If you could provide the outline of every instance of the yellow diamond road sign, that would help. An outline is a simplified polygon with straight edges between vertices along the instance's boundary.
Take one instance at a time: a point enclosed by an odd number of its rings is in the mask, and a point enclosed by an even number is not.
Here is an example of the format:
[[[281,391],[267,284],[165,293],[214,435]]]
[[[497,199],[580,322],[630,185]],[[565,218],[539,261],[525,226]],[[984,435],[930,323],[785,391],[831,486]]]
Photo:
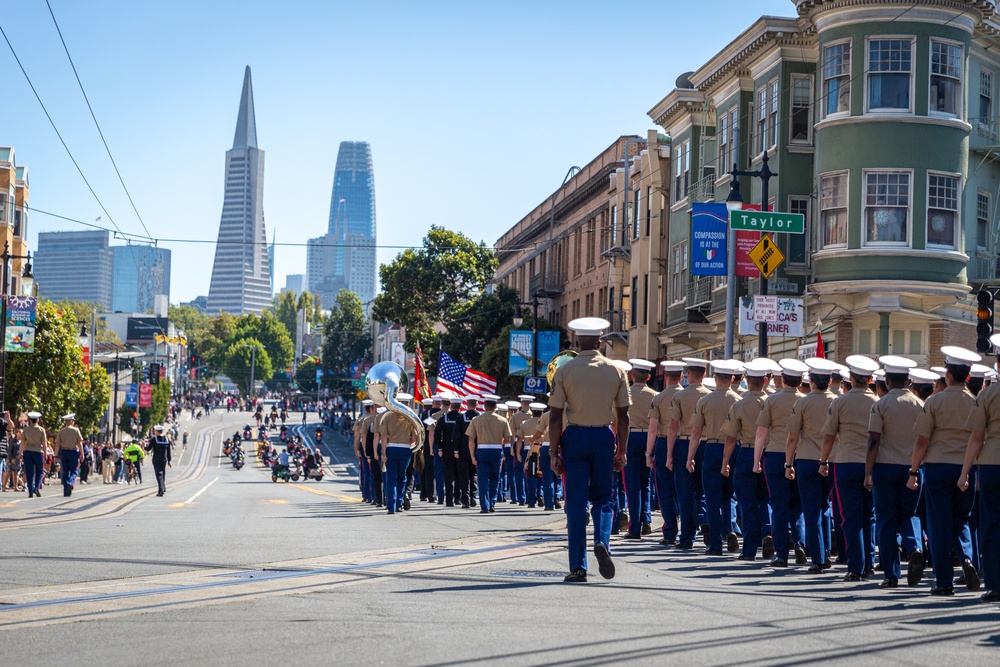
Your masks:
[[[355,394],[358,400],[363,400],[368,397],[367,396],[366,392],[362,390],[358,390]]]
[[[764,278],[768,278],[784,260],[784,257],[770,236],[765,233],[758,243],[749,251],[748,256],[758,268]]]

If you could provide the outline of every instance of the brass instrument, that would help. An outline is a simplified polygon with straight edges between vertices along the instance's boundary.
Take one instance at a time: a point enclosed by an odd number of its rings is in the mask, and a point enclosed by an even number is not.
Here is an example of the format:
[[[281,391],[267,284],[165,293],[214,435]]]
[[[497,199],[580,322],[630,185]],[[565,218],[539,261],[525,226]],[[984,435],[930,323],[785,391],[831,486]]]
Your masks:
[[[554,355],[547,365],[545,377],[546,377],[549,388],[551,389],[554,376],[558,368],[578,355],[576,351],[570,350],[566,350]]]
[[[369,396],[376,404],[405,417],[412,425],[416,434],[416,442],[410,444],[411,451],[417,451],[422,448],[424,439],[424,426],[418,415],[411,409],[397,401],[396,397],[399,392],[405,392],[408,386],[408,378],[404,370],[397,364],[391,361],[385,361],[374,365],[368,372],[365,379],[365,388]]]

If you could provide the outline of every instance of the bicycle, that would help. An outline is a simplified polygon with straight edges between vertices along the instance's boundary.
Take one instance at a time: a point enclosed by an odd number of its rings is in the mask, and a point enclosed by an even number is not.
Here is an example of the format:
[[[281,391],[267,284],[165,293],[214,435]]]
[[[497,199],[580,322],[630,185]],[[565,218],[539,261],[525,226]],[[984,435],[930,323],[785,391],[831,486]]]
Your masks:
[[[138,464],[128,459],[126,463],[127,468],[126,475],[127,484],[131,485],[134,479],[137,485],[142,483],[138,471]]]

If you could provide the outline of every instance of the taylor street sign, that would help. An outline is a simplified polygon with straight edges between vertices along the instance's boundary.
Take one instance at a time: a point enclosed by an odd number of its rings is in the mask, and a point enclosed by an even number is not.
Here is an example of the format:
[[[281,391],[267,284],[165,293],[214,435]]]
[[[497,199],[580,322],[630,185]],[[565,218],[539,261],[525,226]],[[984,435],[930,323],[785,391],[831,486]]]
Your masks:
[[[730,211],[730,228],[735,229],[765,232],[773,232],[803,234],[805,232],[804,225],[804,214],[777,212],[766,212],[742,210]]]

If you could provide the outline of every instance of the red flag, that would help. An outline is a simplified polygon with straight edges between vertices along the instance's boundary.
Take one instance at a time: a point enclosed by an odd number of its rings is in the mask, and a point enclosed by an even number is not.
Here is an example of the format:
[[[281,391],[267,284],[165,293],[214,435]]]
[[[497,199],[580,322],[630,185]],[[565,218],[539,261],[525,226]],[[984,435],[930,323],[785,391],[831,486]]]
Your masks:
[[[825,348],[821,333],[817,330],[817,345],[816,356],[819,358],[825,358]]]
[[[422,356],[422,351],[418,343],[415,353],[415,369],[414,394],[414,403],[418,404],[425,398],[429,398],[431,394],[426,377],[426,373]]]

